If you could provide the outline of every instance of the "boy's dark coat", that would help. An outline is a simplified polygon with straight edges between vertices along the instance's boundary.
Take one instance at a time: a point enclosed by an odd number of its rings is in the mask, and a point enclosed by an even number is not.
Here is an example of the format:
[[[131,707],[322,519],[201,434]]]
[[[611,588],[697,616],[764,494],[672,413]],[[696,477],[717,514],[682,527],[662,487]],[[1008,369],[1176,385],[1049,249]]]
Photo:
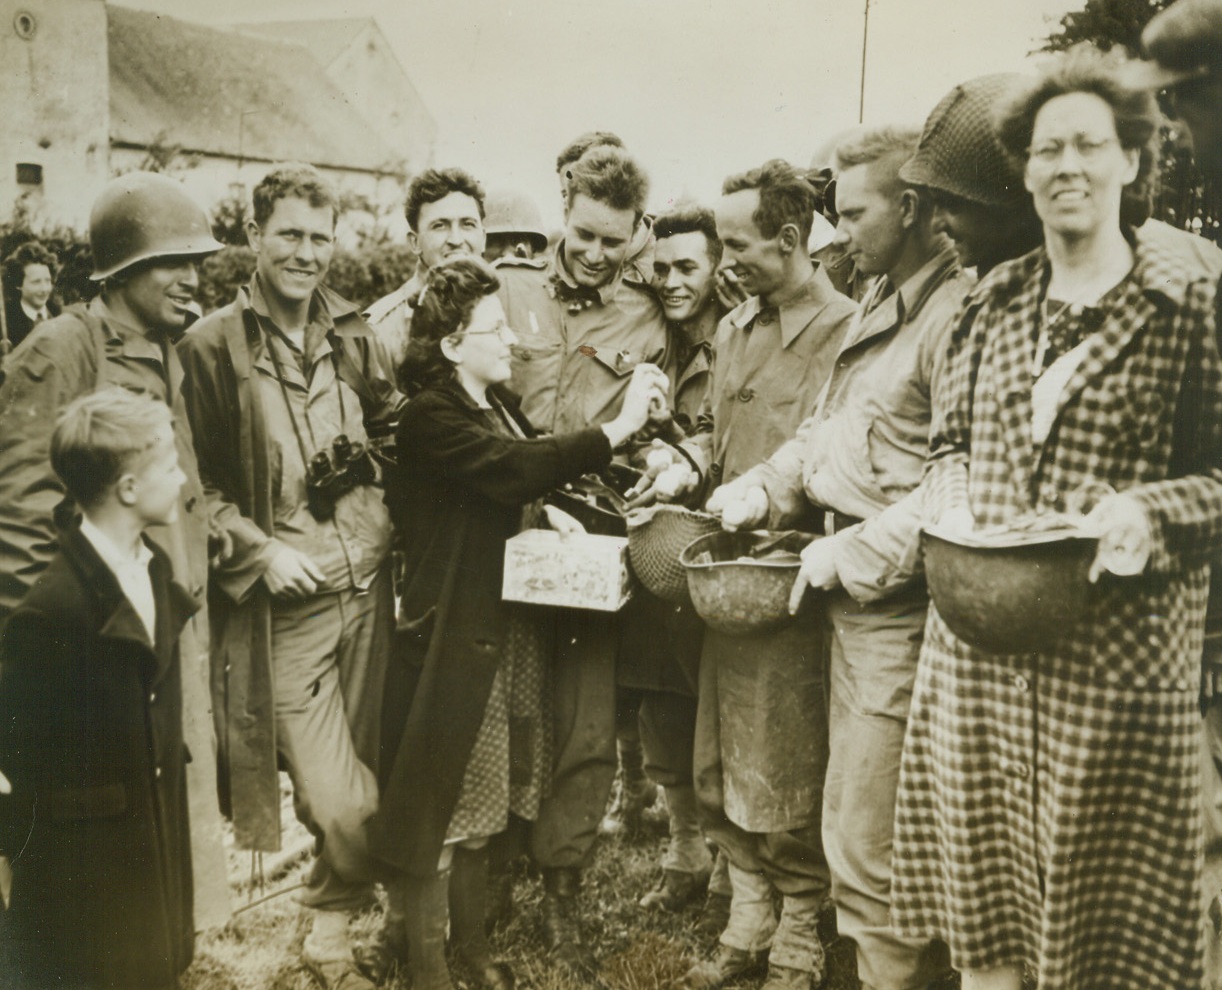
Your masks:
[[[172,582],[169,562],[156,547],[150,569],[157,606],[156,649],[149,646],[139,617],[88,540],[75,527],[61,534],[59,553],[8,622],[0,648],[0,768],[14,784],[13,796],[0,799],[0,853],[10,857],[14,875],[10,911],[0,913],[0,968],[6,987],[87,986],[135,988],[173,986],[193,953],[192,884],[185,785],[178,634],[196,606],[188,592]]]

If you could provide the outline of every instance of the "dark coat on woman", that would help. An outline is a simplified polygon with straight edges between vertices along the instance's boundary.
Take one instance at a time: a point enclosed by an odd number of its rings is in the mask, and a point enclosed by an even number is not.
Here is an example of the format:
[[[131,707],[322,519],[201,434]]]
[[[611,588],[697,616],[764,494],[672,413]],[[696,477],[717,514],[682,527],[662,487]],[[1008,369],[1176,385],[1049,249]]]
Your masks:
[[[192,880],[186,791],[178,633],[198,606],[190,594],[172,581],[168,560],[156,546],[150,568],[157,610],[155,648],[115,577],[77,527],[60,534],[61,550],[7,623],[0,651],[0,767],[13,784],[13,795],[0,799],[0,853],[10,858],[14,876],[10,911],[0,913],[0,980],[6,988],[78,987],[153,988],[174,986],[193,954]]]
[[[493,425],[496,412],[483,409],[456,383],[428,387],[406,405],[395,439],[400,467],[396,478],[387,478],[387,498],[406,566],[400,606],[400,632],[385,691],[380,808],[371,828],[374,853],[398,868],[418,877],[434,874],[502,653],[507,612],[501,600],[504,545],[520,528],[523,507],[559,485],[608,465],[613,451],[599,427],[555,437],[537,437],[509,393],[494,387],[491,398],[505,409],[528,439],[512,439]]]

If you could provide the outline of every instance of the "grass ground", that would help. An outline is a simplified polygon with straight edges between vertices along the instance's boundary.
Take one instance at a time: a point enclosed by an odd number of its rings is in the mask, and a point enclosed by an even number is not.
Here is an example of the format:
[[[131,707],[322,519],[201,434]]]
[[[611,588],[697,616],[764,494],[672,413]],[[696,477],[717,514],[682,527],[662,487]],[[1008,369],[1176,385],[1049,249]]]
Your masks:
[[[656,881],[657,866],[665,841],[665,822],[661,811],[650,811],[643,834],[634,839],[617,838],[600,841],[593,864],[584,876],[583,901],[588,939],[602,963],[603,990],[679,990],[689,965],[712,947],[692,934],[698,908],[676,915],[643,911],[636,902]],[[305,861],[264,889],[250,887],[251,854],[230,854],[230,876],[238,912],[228,927],[197,939],[196,960],[183,982],[183,990],[316,990],[317,985],[299,961],[308,921],[289,889],[304,879]],[[523,874],[515,885],[516,914],[512,922],[493,938],[494,949],[513,966],[519,987],[529,990],[589,990],[590,984],[567,977],[550,966],[537,924],[540,883]],[[836,936],[831,911],[822,918],[821,932],[828,956],[828,977],[821,990],[858,990],[852,945]],[[354,938],[371,936],[381,920],[376,908],[353,922]],[[762,976],[727,985],[732,990],[757,990]],[[393,990],[410,990],[407,975],[398,975],[387,985]],[[958,980],[939,985],[938,990],[955,990]],[[281,890],[285,893],[258,901]]]

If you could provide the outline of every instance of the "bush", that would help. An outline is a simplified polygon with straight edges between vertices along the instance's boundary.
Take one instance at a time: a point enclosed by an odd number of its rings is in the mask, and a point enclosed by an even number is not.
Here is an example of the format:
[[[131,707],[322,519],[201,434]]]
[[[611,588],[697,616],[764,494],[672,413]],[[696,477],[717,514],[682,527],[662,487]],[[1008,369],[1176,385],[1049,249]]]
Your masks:
[[[204,260],[200,268],[200,284],[198,292],[198,300],[205,314],[234,301],[239,287],[248,283],[255,269],[255,256],[249,247],[230,245]]]
[[[337,248],[327,280],[327,285],[363,310],[383,296],[399,288],[411,275],[416,263],[416,255],[404,244],[374,243],[368,241],[352,249]]]

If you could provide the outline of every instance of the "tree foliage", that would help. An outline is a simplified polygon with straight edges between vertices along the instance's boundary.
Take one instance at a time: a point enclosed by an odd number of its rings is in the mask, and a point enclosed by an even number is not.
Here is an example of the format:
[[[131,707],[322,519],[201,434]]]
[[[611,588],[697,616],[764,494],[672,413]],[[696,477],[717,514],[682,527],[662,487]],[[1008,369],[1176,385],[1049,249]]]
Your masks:
[[[1046,40],[1041,50],[1048,52],[1063,51],[1081,42],[1090,42],[1106,51],[1120,45],[1133,55],[1139,51],[1141,31],[1154,15],[1170,4],[1171,0],[1087,0],[1082,10],[1069,12],[1060,19],[1058,27]]]

